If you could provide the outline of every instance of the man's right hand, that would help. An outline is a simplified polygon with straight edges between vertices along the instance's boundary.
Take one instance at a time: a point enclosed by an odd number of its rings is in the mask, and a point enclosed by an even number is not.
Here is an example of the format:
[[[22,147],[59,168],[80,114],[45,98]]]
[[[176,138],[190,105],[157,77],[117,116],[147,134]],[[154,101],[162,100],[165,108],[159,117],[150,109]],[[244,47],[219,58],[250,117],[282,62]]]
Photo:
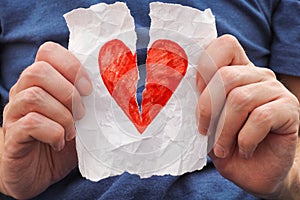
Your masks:
[[[2,193],[18,198],[30,198],[42,192],[50,185],[60,180],[68,174],[77,165],[77,158],[74,139],[75,135],[75,131],[74,120],[82,118],[84,114],[84,107],[81,101],[81,95],[88,95],[93,88],[86,72],[82,67],[79,61],[68,50],[57,44],[52,42],[47,42],[40,47],[37,53],[35,62],[30,66],[24,70],[16,84],[12,87],[9,97],[9,102],[4,109],[2,133],[0,139],[1,158],[0,163],[0,188]],[[74,100],[77,105],[72,112],[72,107]],[[75,118],[73,113],[76,113]]]

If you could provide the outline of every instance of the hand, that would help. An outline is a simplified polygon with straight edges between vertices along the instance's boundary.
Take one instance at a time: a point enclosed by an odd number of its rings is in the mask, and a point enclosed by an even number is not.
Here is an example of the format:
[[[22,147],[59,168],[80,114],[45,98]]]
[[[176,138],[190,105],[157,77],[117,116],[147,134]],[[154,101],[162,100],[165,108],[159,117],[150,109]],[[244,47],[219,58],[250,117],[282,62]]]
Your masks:
[[[274,198],[281,193],[281,188],[293,163],[297,143],[299,123],[299,103],[296,97],[285,88],[276,78],[274,74],[271,70],[256,67],[250,62],[241,46],[234,37],[226,35],[216,39],[210,44],[201,58],[199,70],[201,75],[198,79],[198,85],[201,92],[198,105],[199,127],[199,132],[203,134],[214,134],[213,131],[219,136],[213,149],[209,154],[215,166],[222,175],[246,190],[260,197],[267,198]],[[224,99],[220,98],[222,91]]]
[[[88,95],[91,91],[91,83],[86,72],[82,68],[80,62],[67,50],[56,43],[48,42],[39,47],[35,62],[30,66],[24,70],[16,84],[12,87],[9,97],[9,102],[4,109],[3,118],[3,130],[1,163],[0,168],[2,192],[16,198],[30,198],[40,193],[53,183],[59,181],[69,173],[77,164],[77,158],[74,139],[75,135],[74,119],[72,112],[72,102],[76,101],[75,113],[78,120],[84,115],[84,109],[80,95]]]

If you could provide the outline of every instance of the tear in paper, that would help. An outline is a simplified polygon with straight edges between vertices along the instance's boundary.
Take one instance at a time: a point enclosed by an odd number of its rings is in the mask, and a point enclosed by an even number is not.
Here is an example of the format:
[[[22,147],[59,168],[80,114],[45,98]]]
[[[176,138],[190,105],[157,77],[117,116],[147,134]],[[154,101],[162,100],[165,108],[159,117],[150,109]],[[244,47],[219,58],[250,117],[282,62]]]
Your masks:
[[[207,137],[198,134],[195,112],[199,94],[196,85],[196,75],[199,58],[204,49],[216,36],[215,20],[210,10],[200,11],[196,9],[175,4],[158,3],[150,3],[151,26],[149,31],[150,37],[148,49],[158,40],[168,40],[176,43],[183,49],[187,57],[188,64],[186,72],[167,103],[158,113],[150,124],[141,132],[137,128],[121,108],[119,103],[112,96],[104,82],[100,73],[98,60],[99,52],[104,45],[113,40],[122,41],[134,55],[136,51],[136,44],[137,38],[135,30],[134,21],[126,4],[118,2],[110,5],[102,3],[92,6],[87,9],[80,8],[69,12],[65,16],[70,32],[69,49],[81,62],[89,74],[93,84],[93,91],[91,95],[83,98],[86,114],[84,118],[76,122],[77,137],[76,142],[80,171],[83,177],[96,181],[107,177],[121,174],[126,171],[144,178],[154,175],[180,175],[184,173],[202,169],[206,163],[207,149]]]

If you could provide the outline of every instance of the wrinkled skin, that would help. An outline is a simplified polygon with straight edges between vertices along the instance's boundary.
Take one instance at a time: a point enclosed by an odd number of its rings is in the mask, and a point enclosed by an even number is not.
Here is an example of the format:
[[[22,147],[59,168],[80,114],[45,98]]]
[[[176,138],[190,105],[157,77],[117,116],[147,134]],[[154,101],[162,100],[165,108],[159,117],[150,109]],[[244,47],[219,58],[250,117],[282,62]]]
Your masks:
[[[219,137],[214,147],[213,151],[209,154],[215,166],[222,175],[246,190],[260,197],[273,199],[278,198],[284,192],[287,176],[294,161],[299,129],[299,104],[298,99],[283,86],[280,82],[276,80],[275,74],[270,70],[262,68],[254,67],[247,57],[244,51],[236,39],[228,34],[212,42],[202,57],[199,68],[198,84],[199,88],[202,93],[199,99],[198,108],[197,112],[199,117],[199,132],[205,134],[210,134],[210,120],[217,121],[217,129],[216,133]],[[224,89],[226,98],[222,107],[218,107],[216,101],[212,101],[215,97],[212,89],[220,89]],[[213,109],[219,113],[219,116],[215,116],[212,112]],[[200,73],[203,71],[207,73]]]
[[[68,51],[61,46],[51,42],[42,45],[39,49],[37,53],[35,62],[30,66],[24,70],[16,84],[12,88],[10,92],[9,101],[4,110],[3,132],[1,140],[2,150],[0,171],[1,177],[1,191],[16,198],[30,198],[42,192],[50,185],[60,180],[68,174],[77,164],[77,159],[74,139],[75,135],[74,118],[72,112],[72,102],[77,101],[76,105],[82,105],[80,95],[87,95],[91,90],[91,84],[86,73],[82,68],[79,61]],[[77,106],[75,118],[80,119],[84,114],[84,106]]]
[[[254,67],[247,57],[236,39],[227,35],[214,40],[207,48],[206,52],[200,60],[198,84],[201,94],[198,105],[199,131],[203,134],[211,134],[209,127],[211,119],[218,121],[218,127],[217,132],[220,136],[215,147],[210,155],[216,167],[222,175],[248,191],[261,197],[270,198],[283,194],[282,188],[286,188],[285,184],[294,160],[299,124],[299,104],[296,97],[277,81],[272,71],[265,69]],[[11,89],[9,102],[6,106],[3,115],[4,120],[1,140],[0,189],[2,193],[18,198],[25,199],[35,196],[43,191],[52,184],[64,178],[77,164],[76,150],[74,143],[75,131],[74,120],[82,118],[84,114],[84,108],[81,104],[81,96],[88,95],[91,91],[91,84],[86,73],[81,66],[79,62],[70,52],[59,45],[52,42],[48,42],[41,46],[37,54],[35,62],[24,71],[15,85]],[[212,106],[210,88],[225,88],[227,98],[223,100],[225,105],[217,112],[221,113],[220,118],[212,112]],[[76,101],[76,112],[72,111],[72,101]]]

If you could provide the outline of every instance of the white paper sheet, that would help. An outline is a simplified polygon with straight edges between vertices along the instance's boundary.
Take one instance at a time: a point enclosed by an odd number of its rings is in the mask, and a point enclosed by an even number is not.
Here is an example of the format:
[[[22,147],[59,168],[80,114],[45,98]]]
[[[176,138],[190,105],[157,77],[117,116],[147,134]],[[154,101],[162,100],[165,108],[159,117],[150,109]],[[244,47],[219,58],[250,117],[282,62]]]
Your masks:
[[[202,169],[206,163],[207,149],[207,137],[198,134],[195,111],[199,94],[196,85],[196,71],[199,58],[205,47],[217,36],[214,17],[210,10],[200,11],[192,8],[174,4],[157,3],[150,3],[150,14],[151,20],[149,48],[156,40],[165,39],[174,41],[184,49],[188,59],[187,71],[170,99],[146,129],[140,133],[109,92],[104,83],[100,74],[98,63],[98,55],[102,46],[113,39],[120,39],[134,53],[136,49],[136,36],[133,17],[131,16],[126,4],[118,2],[110,5],[102,3],[92,6],[87,9],[76,9],[66,14],[65,17],[70,31],[69,50],[76,55],[88,72],[93,83],[93,91],[91,95],[83,98],[86,114],[84,118],[76,122],[77,135],[76,140],[76,145],[79,161],[79,168],[82,176],[94,181],[108,177],[121,174],[126,171],[144,178],[154,175],[180,175],[184,173]]]

